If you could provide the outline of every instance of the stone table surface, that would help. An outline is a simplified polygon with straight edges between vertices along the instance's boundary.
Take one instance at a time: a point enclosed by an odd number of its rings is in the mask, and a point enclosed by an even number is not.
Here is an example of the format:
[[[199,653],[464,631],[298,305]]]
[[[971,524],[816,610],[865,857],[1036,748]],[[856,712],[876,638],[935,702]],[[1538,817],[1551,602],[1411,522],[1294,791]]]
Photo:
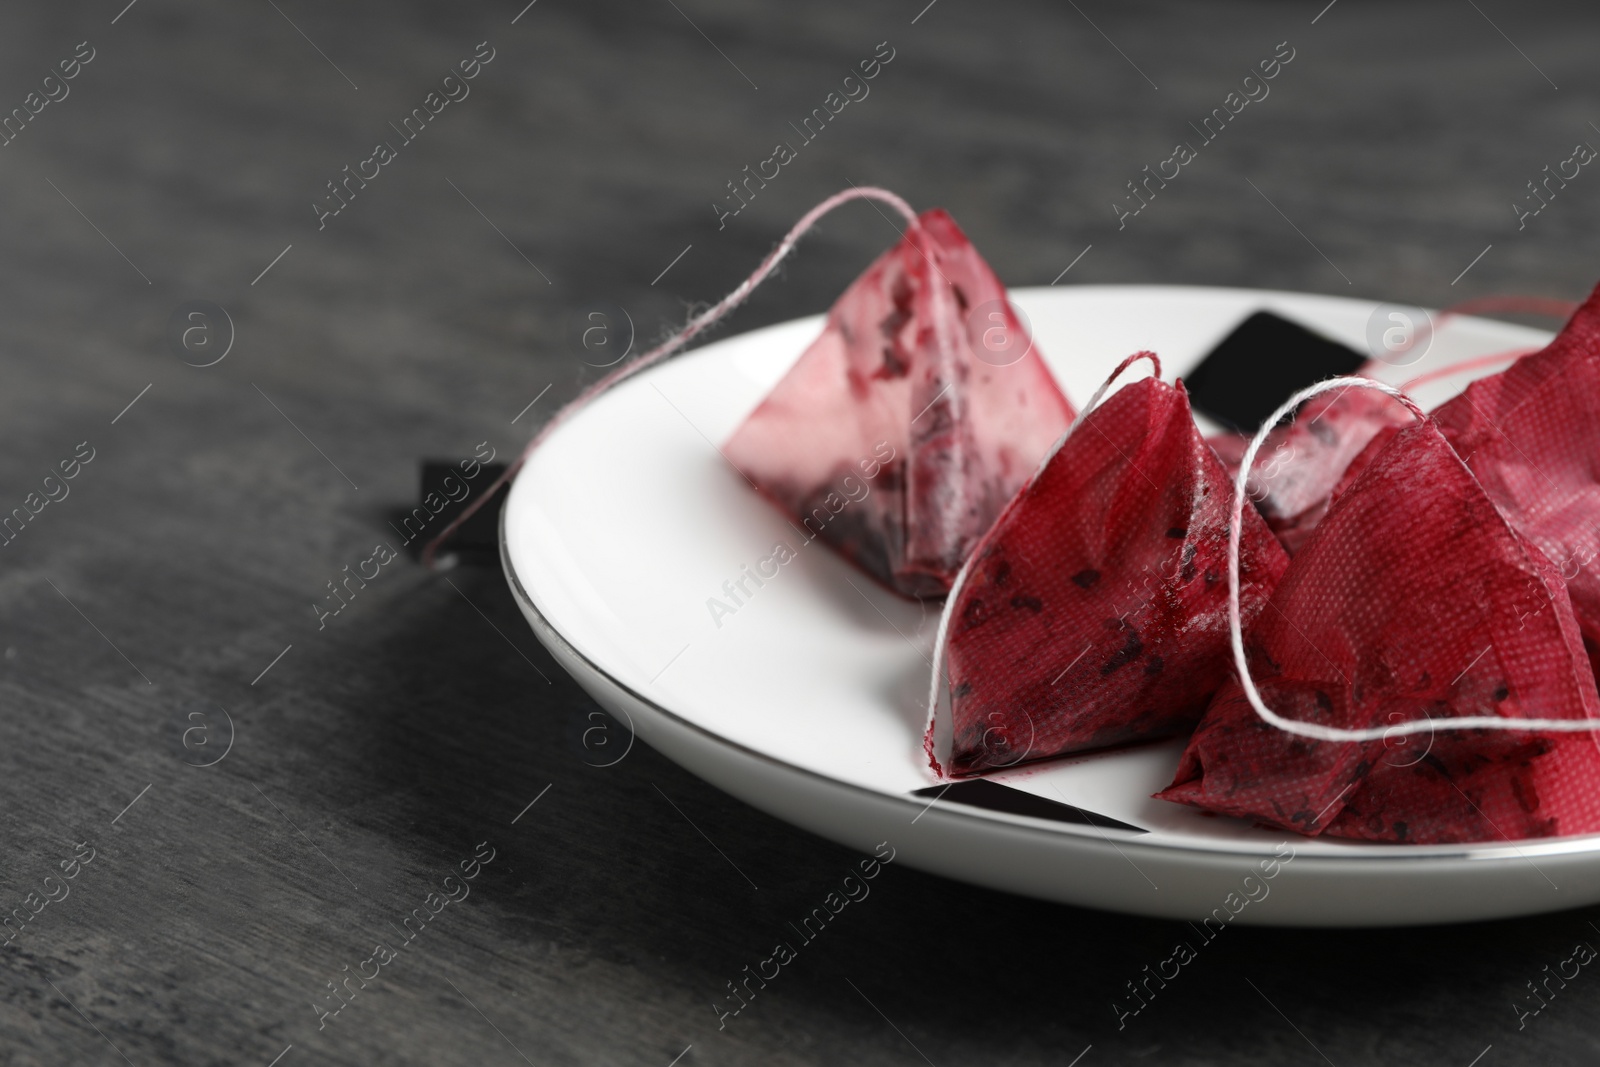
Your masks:
[[[318,622],[328,583],[395,538],[388,519],[415,501],[419,458],[509,452],[596,373],[564,337],[571,315],[601,300],[622,306],[649,337],[733,286],[805,208],[852,181],[951,209],[1008,283],[1163,283],[1272,287],[1439,305],[1494,292],[1578,299],[1599,276],[1600,178],[1582,172],[1520,228],[1514,202],[1581,142],[1600,144],[1594,6],[1496,0],[1050,4],[1042,0],[748,3],[727,0],[411,2],[68,0],[0,11],[0,109],[13,115],[0,156],[0,504],[39,510],[0,550],[0,900],[29,920],[0,953],[0,1063],[11,1064],[1044,1064],[1582,1064],[1600,1056],[1600,976],[1583,972],[1519,1030],[1515,999],[1582,940],[1600,943],[1597,909],[1461,927],[1333,932],[1236,928],[1120,1031],[1110,1001],[1184,932],[1179,924],[1055,906],[962,885],[899,866],[724,1031],[710,1007],[785,917],[809,907],[858,857],[730,798],[641,746],[611,769],[592,768],[574,739],[594,705],[531,637],[496,567],[432,574],[402,555],[338,614]],[[829,220],[728,328],[737,331],[820,310],[895,234],[858,205]],[[1261,98],[1120,228],[1114,203],[1264,57],[1293,54]],[[880,46],[889,64],[740,214],[720,220],[714,202]],[[314,1005],[465,860],[477,878],[337,1016],[322,1022]],[[188,350],[173,345],[172,315],[203,299],[227,310],[199,320]],[[395,128],[434,92],[458,94],[410,141]],[[345,202],[326,198],[346,167],[378,171]],[[477,54],[470,83],[443,79]],[[706,837],[762,887],[737,878]]]

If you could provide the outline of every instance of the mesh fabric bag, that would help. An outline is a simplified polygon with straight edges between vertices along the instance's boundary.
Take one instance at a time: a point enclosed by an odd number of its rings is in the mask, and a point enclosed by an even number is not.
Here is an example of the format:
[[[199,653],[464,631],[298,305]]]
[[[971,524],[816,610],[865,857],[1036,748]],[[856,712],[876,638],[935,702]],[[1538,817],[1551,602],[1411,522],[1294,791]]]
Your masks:
[[[910,597],[944,595],[968,553],[1070,423],[1073,412],[1009,304],[1002,284],[945,211],[933,210],[851,284],[830,311],[824,331],[726,443],[724,454],[809,537],[819,537],[887,586]]]
[[[1266,706],[1285,718],[1347,729],[1383,728],[1430,718],[1438,723],[1431,733],[1361,742],[1310,740],[1259,718],[1235,677],[1216,695],[1182,757],[1175,781],[1159,797],[1304,833],[1387,841],[1431,843],[1509,839],[1600,831],[1600,749],[1595,734],[1448,729],[1451,716],[1576,719],[1600,717],[1600,702],[1569,599],[1558,572],[1542,551],[1510,525],[1431,420],[1394,432],[1335,501],[1297,555],[1245,637],[1249,666]]]
[[[1223,465],[1195,427],[1185,389],[1150,378],[1129,384],[1086,415],[1033,481],[1014,499],[978,548],[947,613],[949,674],[953,731],[949,774],[965,776],[1027,760],[1178,734],[1192,727],[1228,671],[1227,550],[1231,485]],[[1245,618],[1252,618],[1287,565],[1287,558],[1259,515],[1247,508],[1241,549]]]

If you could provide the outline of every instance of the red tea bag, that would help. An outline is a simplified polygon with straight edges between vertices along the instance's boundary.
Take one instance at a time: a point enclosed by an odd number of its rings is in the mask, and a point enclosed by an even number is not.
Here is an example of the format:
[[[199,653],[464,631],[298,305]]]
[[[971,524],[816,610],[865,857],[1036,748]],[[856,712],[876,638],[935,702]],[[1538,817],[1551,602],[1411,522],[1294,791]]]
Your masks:
[[[968,776],[1020,762],[1181,733],[1192,727],[1228,671],[1227,554],[1231,485],[1222,464],[1195,426],[1185,389],[1151,378],[1129,384],[1084,416],[1034,479],[1018,494],[980,544],[947,606],[944,626],[953,730],[949,775]],[[1247,618],[1259,609],[1289,561],[1259,516],[1246,509],[1243,527],[1243,603]]]
[[[1354,387],[1318,395],[1307,402],[1290,425],[1272,431],[1252,467],[1250,494],[1269,525],[1291,555],[1296,554],[1326,512],[1342,480],[1353,474],[1352,463],[1384,430],[1409,424],[1413,419],[1404,406],[1390,396],[1368,389]]]
[[[1564,579],[1585,638],[1600,663],[1600,556],[1600,292],[1598,288],[1549,346],[1493,376],[1478,381],[1433,413],[1444,433],[1489,495],[1517,529],[1547,553]]]
[[[830,311],[824,331],[728,441],[723,454],[812,537],[820,537],[886,585],[908,596],[943,595],[969,552],[1070,423],[1074,413],[1009,304],[1002,284],[945,211],[932,210],[849,287]]]
[[[1205,439],[1222,464],[1230,482],[1236,477],[1242,463],[1243,456],[1250,443],[1251,438],[1247,435],[1230,431],[1225,431]]]
[[[1433,423],[1424,421],[1396,431],[1333,504],[1248,631],[1245,645],[1251,676],[1267,709],[1296,724],[1372,731],[1369,741],[1323,740],[1294,734],[1259,715],[1236,677],[1217,694],[1184,753],[1174,782],[1159,797],[1308,834],[1423,843],[1472,841],[1600,831],[1600,748],[1593,733],[1447,728],[1451,718],[1585,720],[1600,717],[1600,703],[1567,593],[1546,555],[1509,525]],[[1427,733],[1385,737],[1383,731],[1430,719],[1437,724]]]

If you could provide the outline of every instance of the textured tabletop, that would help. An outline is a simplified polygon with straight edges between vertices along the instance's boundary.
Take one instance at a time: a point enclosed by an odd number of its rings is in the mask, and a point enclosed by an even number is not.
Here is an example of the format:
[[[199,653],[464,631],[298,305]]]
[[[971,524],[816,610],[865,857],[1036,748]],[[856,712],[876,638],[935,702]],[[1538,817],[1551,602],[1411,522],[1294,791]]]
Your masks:
[[[1052,1064],[1581,1064],[1600,1057],[1600,978],[1573,961],[1577,943],[1600,944],[1600,910],[1462,927],[1381,931],[1228,930],[1122,1026],[1113,1005],[1188,932],[1184,925],[1045,905],[890,866],[855,906],[722,1030],[714,1006],[794,914],[810,909],[861,857],[736,802],[640,745],[615,767],[593,767],[580,740],[595,706],[534,641],[495,566],[425,572],[389,522],[414,502],[421,458],[506,455],[598,372],[570,340],[572,318],[604,303],[624,309],[646,341],[731,288],[806,208],[849,183],[878,184],[954,214],[1008,284],[1175,283],[1283,288],[1439,306],[1493,292],[1579,299],[1599,277],[1600,178],[1571,161],[1600,143],[1594,6],[1483,0],[1146,3],[938,0],[761,4],[714,0],[411,2],[68,0],[0,10],[0,331],[0,513],[22,508],[0,546],[0,897],[11,918],[0,981],[0,1063],[85,1064]],[[896,234],[868,206],[831,216],[722,334],[820,311]],[[1277,75],[1222,126],[1204,120],[1275,56]],[[1176,164],[1178,175],[1136,201],[1127,184]],[[776,164],[778,175],[736,200],[729,183]],[[377,569],[352,598],[329,600],[330,583]]]

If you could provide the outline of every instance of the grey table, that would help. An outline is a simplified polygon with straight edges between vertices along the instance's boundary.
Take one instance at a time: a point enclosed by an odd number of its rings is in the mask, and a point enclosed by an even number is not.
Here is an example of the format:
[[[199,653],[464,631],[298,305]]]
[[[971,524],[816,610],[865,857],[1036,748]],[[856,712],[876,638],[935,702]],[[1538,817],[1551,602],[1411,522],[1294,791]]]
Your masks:
[[[1600,178],[1583,171],[1518,227],[1527,184],[1599,137],[1593,7],[1485,0],[1415,4],[1007,2],[738,4],[725,0],[442,4],[73,0],[0,12],[0,114],[13,114],[0,161],[0,512],[27,509],[0,547],[0,899],[28,920],[1,951],[0,1062],[66,1064],[994,1064],[1582,1064],[1600,1055],[1600,977],[1583,970],[1517,1027],[1527,985],[1600,936],[1592,910],[1469,927],[1361,932],[1232,929],[1120,1031],[1111,1002],[1185,932],[1181,925],[1063,908],[979,890],[897,867],[721,1031],[712,1004],[859,857],[743,806],[640,746],[614,768],[593,768],[578,741],[594,706],[533,641],[494,567],[430,574],[402,554],[329,618],[329,585],[398,539],[388,520],[414,501],[419,458],[509,452],[596,372],[565,339],[571,315],[604,300],[625,308],[645,340],[726,291],[805,208],[849,182],[886,184],[921,206],[948,206],[1010,284],[1161,282],[1279,287],[1440,305],[1495,291],[1579,298],[1599,275]],[[738,330],[820,310],[895,235],[866,207],[829,219],[729,328]],[[1119,220],[1114,203],[1280,47],[1294,58],[1138,215]],[[736,217],[713,206],[883,43],[894,58]],[[198,299],[227,309],[199,325],[181,362],[169,320]],[[386,965],[368,961],[416,908],[431,919]],[[379,970],[336,1016],[330,983]]]

